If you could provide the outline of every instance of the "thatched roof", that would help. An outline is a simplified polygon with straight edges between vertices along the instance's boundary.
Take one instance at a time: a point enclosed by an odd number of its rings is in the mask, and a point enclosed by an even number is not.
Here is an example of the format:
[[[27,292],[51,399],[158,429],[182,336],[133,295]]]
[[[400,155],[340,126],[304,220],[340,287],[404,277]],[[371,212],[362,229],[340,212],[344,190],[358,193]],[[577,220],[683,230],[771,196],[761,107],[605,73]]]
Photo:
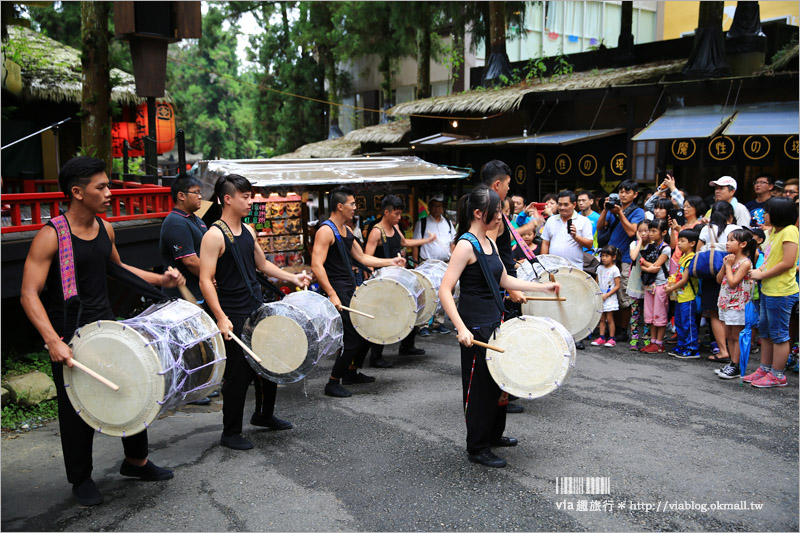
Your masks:
[[[80,103],[82,99],[82,81],[80,51],[49,38],[28,28],[17,26],[8,26],[9,40],[3,47],[3,53],[5,57],[20,65],[23,84],[23,95],[25,100]],[[112,101],[124,104],[134,104],[143,103],[147,99],[136,96],[135,81],[132,75],[118,69],[111,69],[110,75],[112,87],[111,97]],[[171,101],[168,95],[164,100]]]
[[[594,89],[629,84],[659,78],[666,75],[679,73],[685,64],[685,59],[664,61],[623,68],[612,68],[599,71],[584,71],[574,73],[570,76],[542,83],[536,82],[507,88],[472,91],[454,95],[424,99],[399,104],[388,110],[388,114],[433,114],[472,113],[476,114],[503,113],[518,109],[525,95],[530,93],[569,90]]]
[[[354,130],[343,136],[347,140],[365,143],[394,144],[400,143],[406,135],[410,133],[411,129],[411,123],[408,119]]]
[[[342,137],[343,138],[332,139],[304,145],[293,152],[276,156],[271,159],[298,159],[321,158],[343,158],[355,156],[360,152],[361,144],[359,141],[355,141]]]

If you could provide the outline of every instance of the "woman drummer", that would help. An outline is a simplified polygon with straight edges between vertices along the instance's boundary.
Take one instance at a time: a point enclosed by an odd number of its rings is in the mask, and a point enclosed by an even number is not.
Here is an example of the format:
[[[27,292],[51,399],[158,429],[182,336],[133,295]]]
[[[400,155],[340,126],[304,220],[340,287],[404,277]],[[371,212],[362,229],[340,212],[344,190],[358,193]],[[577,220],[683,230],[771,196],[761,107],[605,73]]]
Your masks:
[[[439,290],[439,296],[443,307],[457,329],[461,352],[463,396],[467,429],[467,449],[469,461],[490,467],[503,468],[507,461],[491,452],[490,446],[516,446],[517,439],[502,436],[505,428],[506,405],[497,405],[502,392],[490,375],[486,362],[486,349],[473,345],[473,339],[485,342],[489,341],[494,331],[500,326],[502,315],[499,288],[524,291],[559,292],[559,283],[532,283],[508,276],[498,254],[495,244],[486,234],[498,229],[502,219],[500,199],[497,193],[482,184],[459,200],[458,230],[455,249]],[[461,293],[458,309],[452,295],[455,285],[459,280]],[[479,261],[475,247],[480,245],[485,261]],[[484,268],[491,278],[484,275]]]

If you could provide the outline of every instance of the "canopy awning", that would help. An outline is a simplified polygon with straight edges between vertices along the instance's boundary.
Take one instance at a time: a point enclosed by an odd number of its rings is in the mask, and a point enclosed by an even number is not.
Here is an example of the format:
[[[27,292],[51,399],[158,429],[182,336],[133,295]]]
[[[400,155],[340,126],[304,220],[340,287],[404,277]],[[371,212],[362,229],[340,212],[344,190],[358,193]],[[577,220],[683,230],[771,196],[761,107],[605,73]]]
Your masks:
[[[603,138],[624,133],[628,130],[624,128],[616,128],[612,129],[584,130],[553,132],[511,140],[506,144],[517,145],[561,145],[561,146]]]
[[[453,143],[454,144],[466,140],[470,140],[468,136],[454,134],[442,133],[438,133],[411,141],[410,145],[422,145],[426,146],[441,145]]]
[[[339,185],[348,185],[364,183],[371,183],[452,179],[460,179],[468,177],[468,173],[451,169],[426,162],[418,157],[378,157],[323,159],[222,160],[202,161],[198,163],[199,178],[203,181],[205,187],[212,187],[219,177],[231,174],[236,174],[246,177],[255,187],[288,187]]]
[[[799,133],[800,114],[797,101],[792,102],[766,103],[753,104],[746,106],[738,106],[736,114],[723,131],[723,135],[729,136],[740,135],[795,135]]]
[[[693,107],[669,110],[632,138],[633,141],[665,140],[687,138],[709,138],[717,135],[730,119],[734,112],[733,107],[725,109],[721,106],[699,106]]]

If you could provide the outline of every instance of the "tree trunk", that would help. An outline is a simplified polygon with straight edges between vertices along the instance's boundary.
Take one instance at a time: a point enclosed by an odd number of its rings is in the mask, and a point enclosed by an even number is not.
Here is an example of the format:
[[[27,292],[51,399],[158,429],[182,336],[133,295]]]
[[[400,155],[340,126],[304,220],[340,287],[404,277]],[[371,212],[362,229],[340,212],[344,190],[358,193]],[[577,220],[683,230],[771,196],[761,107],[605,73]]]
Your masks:
[[[453,93],[463,92],[467,89],[465,79],[465,69],[464,65],[465,61],[465,40],[463,34],[457,31],[453,33],[453,45],[454,53],[458,59],[454,63],[452,69],[452,76],[454,80],[452,90]]]
[[[720,1],[702,1],[699,6],[698,27],[702,28],[705,27],[722,27],[723,16],[724,12],[724,2]]]
[[[81,35],[82,41],[81,60],[82,72],[81,141],[83,153],[104,160],[109,168],[111,167],[110,152],[110,129],[111,125],[110,106],[111,91],[109,57],[109,33],[108,28],[109,6],[108,2],[96,2],[86,1],[81,3]]]
[[[618,41],[618,47],[627,51],[634,45],[634,38],[632,33],[633,11],[633,1],[623,1],[621,4],[621,24],[620,33]]]
[[[427,98],[431,96],[430,68],[431,52],[431,23],[430,8],[429,4],[421,1],[420,8],[422,10],[421,17],[422,26],[417,31],[417,98]]]
[[[499,1],[491,1],[489,4],[489,14],[490,18],[489,29],[490,52],[506,54],[505,23],[505,2]]]

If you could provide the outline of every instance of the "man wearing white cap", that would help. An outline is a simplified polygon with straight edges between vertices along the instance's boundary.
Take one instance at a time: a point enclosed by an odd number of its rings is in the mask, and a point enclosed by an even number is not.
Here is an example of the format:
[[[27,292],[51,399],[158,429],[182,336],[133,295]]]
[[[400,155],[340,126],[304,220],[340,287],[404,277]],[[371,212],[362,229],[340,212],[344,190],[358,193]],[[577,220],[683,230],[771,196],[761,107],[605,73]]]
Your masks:
[[[750,227],[751,216],[750,212],[745,205],[740,203],[735,197],[735,193],[737,188],[737,183],[735,179],[730,176],[724,176],[716,180],[708,182],[710,186],[715,187],[715,201],[725,201],[731,204],[734,209],[734,213],[736,224],[743,227]],[[706,214],[706,218],[710,217],[711,209]]]

